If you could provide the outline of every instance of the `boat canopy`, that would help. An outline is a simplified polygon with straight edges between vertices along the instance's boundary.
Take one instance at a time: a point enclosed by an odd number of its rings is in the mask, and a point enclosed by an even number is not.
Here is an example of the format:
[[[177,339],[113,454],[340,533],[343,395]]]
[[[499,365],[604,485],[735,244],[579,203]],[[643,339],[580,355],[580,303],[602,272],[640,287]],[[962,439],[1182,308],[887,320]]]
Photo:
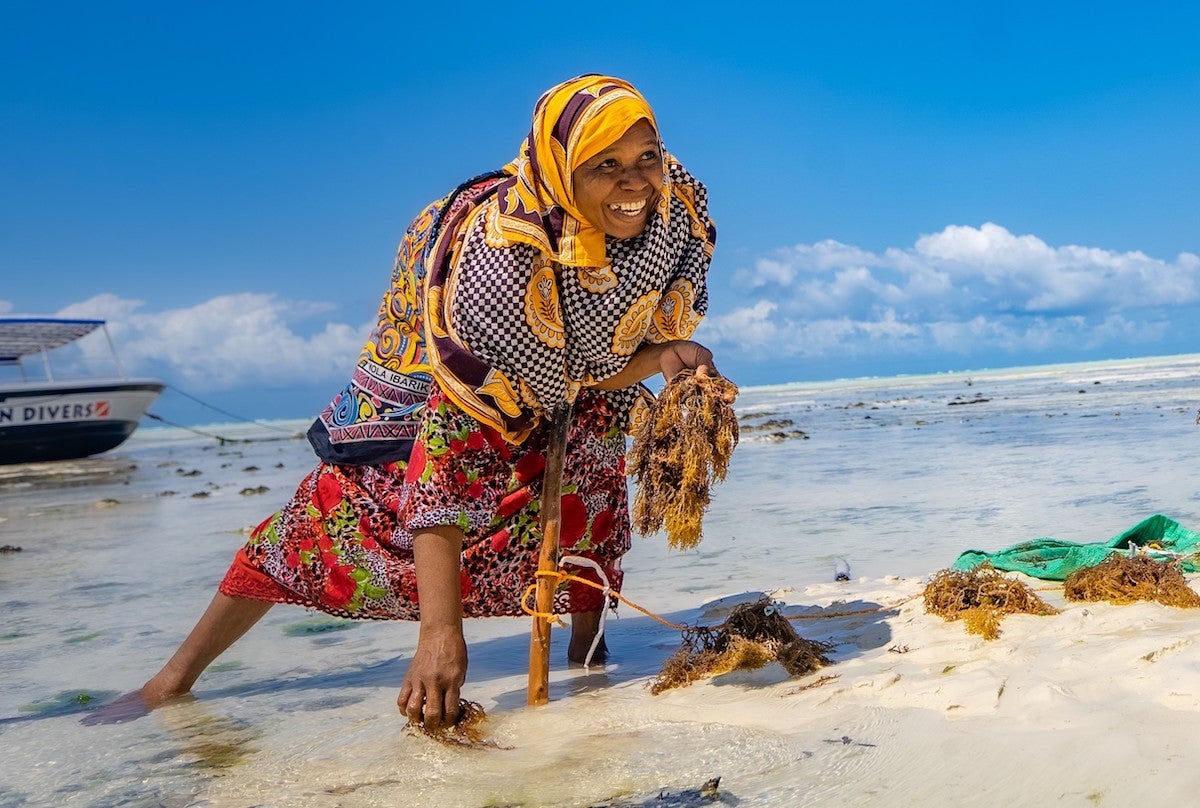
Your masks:
[[[21,357],[42,353],[77,340],[105,324],[104,320],[63,319],[57,318],[0,318],[0,364],[15,364]]]

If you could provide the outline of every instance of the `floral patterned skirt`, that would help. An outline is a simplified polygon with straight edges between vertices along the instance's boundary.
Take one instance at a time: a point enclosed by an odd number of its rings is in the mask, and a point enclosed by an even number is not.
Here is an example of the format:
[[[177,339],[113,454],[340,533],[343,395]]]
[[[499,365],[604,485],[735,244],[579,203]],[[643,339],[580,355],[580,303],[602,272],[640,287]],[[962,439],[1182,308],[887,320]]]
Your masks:
[[[465,532],[461,579],[464,617],[522,615],[520,598],[535,579],[541,535],[538,515],[544,470],[547,428],[539,427],[519,446],[510,445],[446,399],[433,385],[421,429],[408,462],[376,466],[320,465],[301,482],[291,502],[255,529],[221,582],[220,591],[227,595],[303,605],[344,617],[383,619],[420,619],[412,539],[425,527],[456,525]],[[617,592],[622,582],[620,560],[631,544],[624,466],[625,441],[612,408],[602,396],[584,390],[575,404],[564,464],[560,527],[560,551],[596,560]],[[573,582],[555,592],[556,612],[596,611],[606,605],[601,590]],[[571,567],[566,571],[596,581],[594,571]]]

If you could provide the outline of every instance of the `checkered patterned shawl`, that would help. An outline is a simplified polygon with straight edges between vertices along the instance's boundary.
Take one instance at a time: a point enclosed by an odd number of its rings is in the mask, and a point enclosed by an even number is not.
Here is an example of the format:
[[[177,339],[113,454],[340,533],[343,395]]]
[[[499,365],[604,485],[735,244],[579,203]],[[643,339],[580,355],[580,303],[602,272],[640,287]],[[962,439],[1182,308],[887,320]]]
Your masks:
[[[428,259],[425,301],[425,344],[431,372],[447,395],[460,407],[513,442],[521,442],[542,415],[561,400],[573,401],[580,389],[618,373],[642,344],[689,338],[707,308],[706,275],[715,242],[715,227],[707,214],[706,190],[672,156],[665,155],[667,197],[639,236],[622,240],[605,238],[606,266],[564,267],[531,244],[508,242],[495,226],[500,202],[495,187],[475,198],[463,194],[447,216]],[[649,392],[639,385],[605,394],[623,418],[637,420]]]

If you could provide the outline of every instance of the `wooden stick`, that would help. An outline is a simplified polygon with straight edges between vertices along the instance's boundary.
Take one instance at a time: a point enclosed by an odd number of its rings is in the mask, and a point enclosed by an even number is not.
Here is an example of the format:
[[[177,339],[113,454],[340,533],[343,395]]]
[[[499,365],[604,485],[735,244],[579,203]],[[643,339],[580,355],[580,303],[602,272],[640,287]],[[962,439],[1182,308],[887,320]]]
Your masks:
[[[538,571],[556,571],[561,523],[560,514],[562,480],[566,446],[570,423],[571,407],[570,402],[560,402],[552,412],[546,450],[546,457],[540,513],[543,537],[540,547]],[[549,655],[551,632],[550,619],[534,616],[531,637],[528,688],[528,705],[541,705],[548,703]],[[540,614],[550,614],[553,608],[555,583],[551,578],[543,576],[538,578],[535,599],[535,610]]]

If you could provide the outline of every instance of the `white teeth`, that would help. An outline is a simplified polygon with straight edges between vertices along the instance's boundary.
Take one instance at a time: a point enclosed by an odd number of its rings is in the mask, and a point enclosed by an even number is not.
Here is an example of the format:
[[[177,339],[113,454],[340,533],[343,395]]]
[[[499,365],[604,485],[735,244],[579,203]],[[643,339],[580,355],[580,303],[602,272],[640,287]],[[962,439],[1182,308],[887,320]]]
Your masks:
[[[644,201],[634,202],[618,203],[610,205],[611,209],[630,215],[634,215],[641,212],[647,203]]]

